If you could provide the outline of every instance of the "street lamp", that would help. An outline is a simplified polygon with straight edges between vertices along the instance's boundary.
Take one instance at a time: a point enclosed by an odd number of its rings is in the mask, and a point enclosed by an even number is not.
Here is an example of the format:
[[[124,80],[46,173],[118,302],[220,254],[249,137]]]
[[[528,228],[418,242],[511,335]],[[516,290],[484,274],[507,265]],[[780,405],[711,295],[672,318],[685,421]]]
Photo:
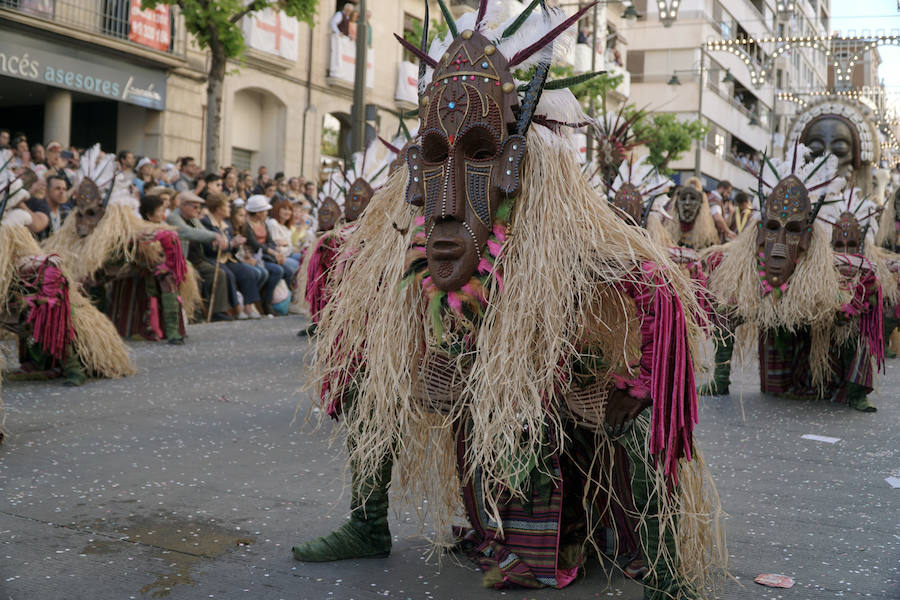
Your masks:
[[[680,86],[681,82],[677,75],[678,74],[673,74],[672,76],[667,83],[667,85],[674,86]]]
[[[633,4],[629,3],[625,8],[623,14],[623,18],[632,23],[636,21],[641,16]],[[897,1],[900,2],[900,0]]]
[[[726,70],[726,73],[722,81],[722,83],[734,83],[737,79],[731,74],[730,70]]]

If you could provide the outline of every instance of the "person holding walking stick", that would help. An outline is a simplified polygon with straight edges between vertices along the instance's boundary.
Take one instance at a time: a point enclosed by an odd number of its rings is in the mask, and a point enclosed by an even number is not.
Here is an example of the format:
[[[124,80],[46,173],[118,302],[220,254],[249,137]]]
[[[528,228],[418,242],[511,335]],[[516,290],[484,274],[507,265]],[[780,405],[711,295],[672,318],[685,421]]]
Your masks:
[[[232,317],[228,313],[231,308],[228,298],[228,290],[226,278],[218,276],[218,260],[215,264],[204,255],[203,244],[211,244],[219,252],[229,249],[229,243],[225,235],[205,229],[199,219],[204,200],[192,192],[181,192],[180,197],[180,205],[166,219],[167,223],[176,228],[184,249],[187,260],[194,266],[201,280],[201,292],[210,305],[206,315],[210,321],[231,321]]]

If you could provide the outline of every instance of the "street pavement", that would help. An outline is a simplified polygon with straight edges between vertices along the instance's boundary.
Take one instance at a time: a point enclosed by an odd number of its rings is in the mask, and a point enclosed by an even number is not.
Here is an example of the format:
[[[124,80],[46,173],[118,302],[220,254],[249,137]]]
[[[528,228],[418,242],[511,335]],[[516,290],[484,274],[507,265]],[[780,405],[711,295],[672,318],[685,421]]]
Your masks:
[[[140,373],[124,380],[93,381],[73,390],[55,382],[4,384],[7,438],[0,450],[0,600],[189,598],[312,599],[545,599],[642,598],[640,588],[619,576],[607,577],[598,563],[589,563],[586,576],[564,590],[491,590],[482,588],[475,566],[455,556],[433,558],[412,508],[395,505],[399,512],[390,516],[395,542],[390,558],[327,564],[298,563],[290,555],[291,544],[329,532],[344,520],[349,500],[342,492],[344,451],[340,440],[331,444],[332,423],[317,428],[305,418],[310,404],[301,388],[307,342],[294,335],[305,322],[297,316],[266,320],[193,326],[186,346],[129,342]],[[826,403],[779,400],[759,395],[755,360],[736,374],[731,397],[702,400],[697,440],[714,475],[726,513],[731,579],[718,597],[732,599],[900,598],[900,489],[893,489],[884,479],[900,475],[900,358],[890,362],[873,400],[880,412],[871,416]],[[767,588],[752,582],[761,573],[785,574],[797,580],[793,589]],[[807,433],[840,439],[833,444],[801,438]]]

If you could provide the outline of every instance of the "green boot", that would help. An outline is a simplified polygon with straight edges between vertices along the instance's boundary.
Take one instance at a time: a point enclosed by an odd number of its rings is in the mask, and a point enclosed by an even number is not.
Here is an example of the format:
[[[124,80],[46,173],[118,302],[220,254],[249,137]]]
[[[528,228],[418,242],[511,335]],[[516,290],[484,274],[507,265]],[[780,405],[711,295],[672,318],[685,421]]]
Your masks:
[[[715,335],[713,339],[715,346],[715,363],[712,377],[708,383],[699,387],[698,394],[702,396],[720,396],[729,394],[731,360],[734,348],[734,336],[729,332],[720,332]]]
[[[352,467],[351,513],[349,521],[333,532],[323,537],[293,547],[292,551],[295,559],[310,562],[325,562],[361,558],[382,558],[390,555],[391,539],[387,518],[388,510],[388,489],[391,481],[392,457],[386,457],[376,478],[360,481],[356,469]]]
[[[160,296],[162,308],[165,334],[170,344],[183,344],[184,340],[180,330],[181,307],[178,301],[177,294],[173,292],[161,292]]]
[[[646,441],[649,430],[649,409],[636,420],[630,432],[624,435],[620,441],[628,454],[632,496],[636,512],[644,516],[638,530],[641,542],[641,552],[644,567],[648,570],[641,581],[644,588],[644,600],[694,600],[700,597],[678,574],[677,552],[675,539],[676,523],[660,532],[661,525],[658,516],[660,512],[659,490],[655,488],[652,475],[647,467],[652,464],[652,458],[645,455]]]
[[[877,408],[869,402],[865,388],[855,383],[848,383],[848,403],[850,407],[861,412],[872,413],[877,412]]]
[[[62,361],[62,369],[65,380],[64,385],[75,387],[80,386],[85,383],[87,378],[84,367],[80,359],[77,355],[74,350],[70,348],[70,350],[67,354],[66,358]]]

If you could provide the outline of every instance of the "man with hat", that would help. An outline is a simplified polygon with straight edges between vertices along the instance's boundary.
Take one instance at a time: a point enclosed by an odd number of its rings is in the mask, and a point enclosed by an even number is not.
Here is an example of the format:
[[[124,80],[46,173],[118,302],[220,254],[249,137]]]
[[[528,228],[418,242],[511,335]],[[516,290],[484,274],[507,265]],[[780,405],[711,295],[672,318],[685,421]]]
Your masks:
[[[203,244],[211,243],[217,250],[227,250],[229,243],[225,237],[203,227],[199,220],[204,200],[190,191],[180,193],[180,204],[166,219],[167,223],[176,228],[181,241],[185,257],[196,268],[202,283],[202,294],[213,306],[212,321],[229,321],[233,319],[227,314],[229,309],[226,278],[221,276],[215,281],[216,266],[205,259],[203,251]]]

